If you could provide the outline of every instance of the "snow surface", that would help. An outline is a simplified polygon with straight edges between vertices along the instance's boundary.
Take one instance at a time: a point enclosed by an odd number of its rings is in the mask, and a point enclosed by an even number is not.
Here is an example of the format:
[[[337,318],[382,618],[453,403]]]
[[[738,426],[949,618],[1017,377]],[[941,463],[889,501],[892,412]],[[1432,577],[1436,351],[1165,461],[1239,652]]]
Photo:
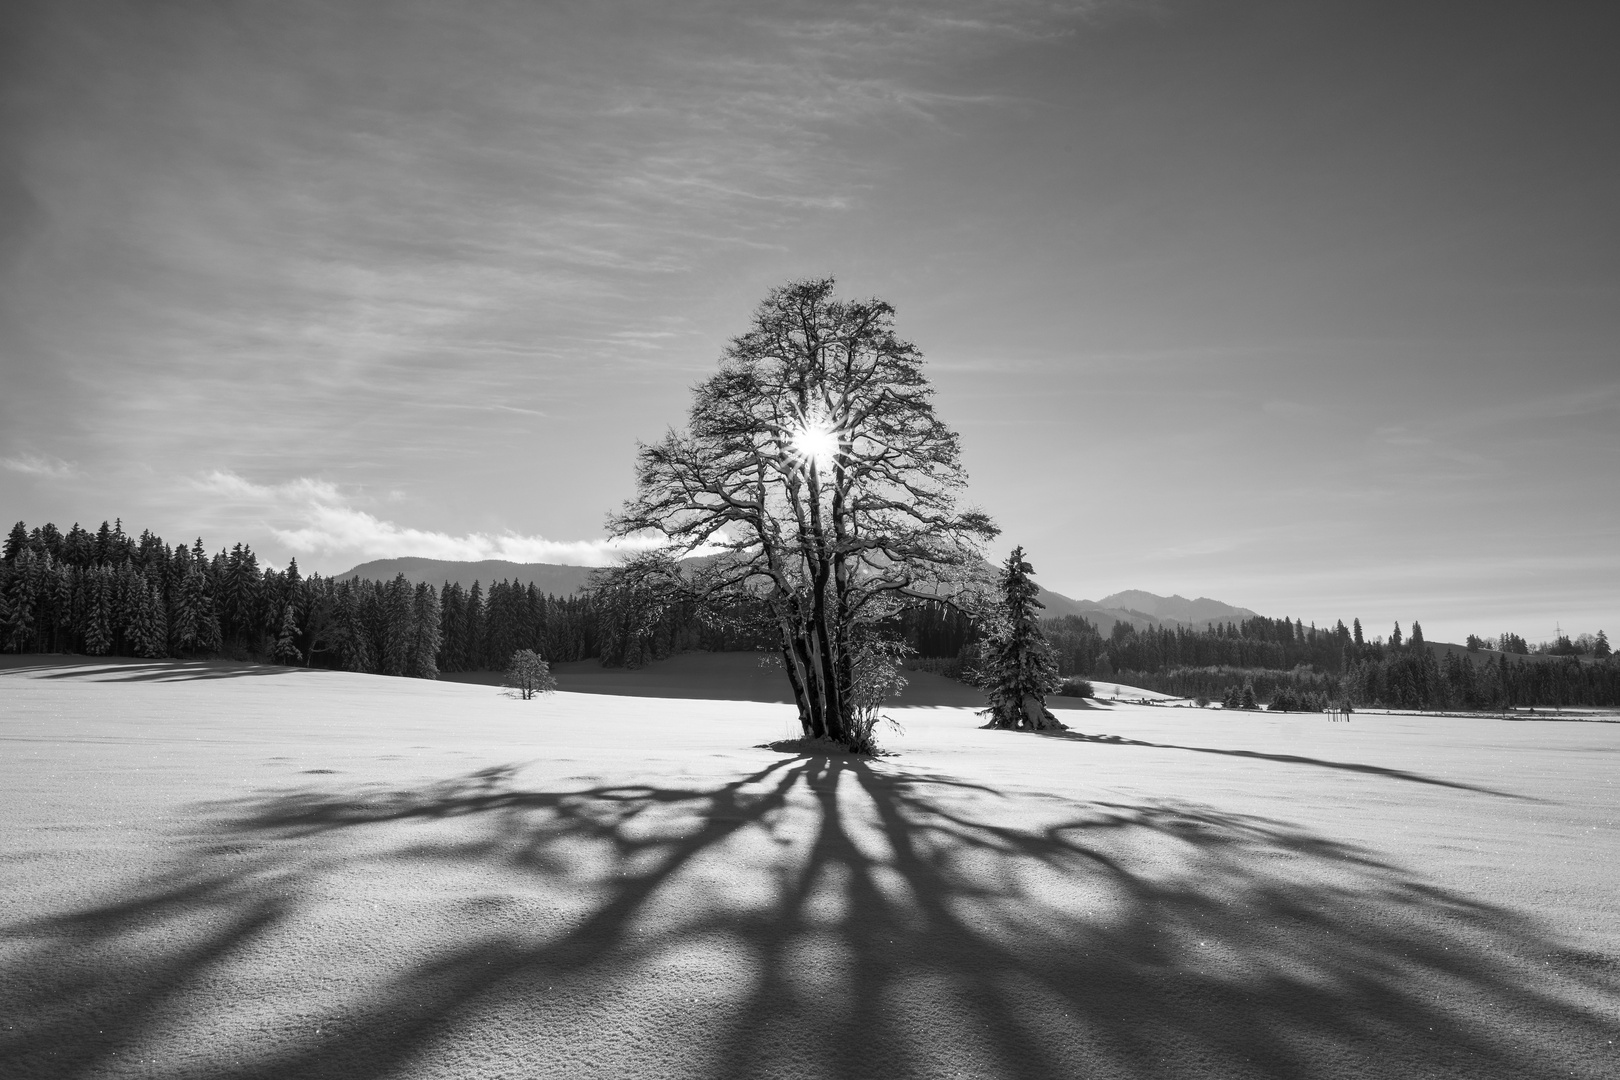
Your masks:
[[[889,758],[808,757],[761,746],[795,733],[791,706],[747,701],[567,693],[524,703],[485,686],[277,668],[22,657],[0,676],[0,1077],[41,1077],[1406,1077],[1620,1076],[1620,849],[1616,828],[1620,724],[1247,714],[1129,705],[1065,716],[1084,731],[1054,737],[980,730],[969,708],[899,708]]]

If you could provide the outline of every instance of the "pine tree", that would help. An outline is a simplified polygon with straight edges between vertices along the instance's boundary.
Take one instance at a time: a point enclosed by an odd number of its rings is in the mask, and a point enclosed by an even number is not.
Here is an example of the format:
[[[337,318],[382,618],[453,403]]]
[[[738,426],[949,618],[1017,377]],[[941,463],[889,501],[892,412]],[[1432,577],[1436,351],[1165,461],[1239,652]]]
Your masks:
[[[61,568],[61,575],[58,580],[57,608],[63,651],[75,652],[82,651],[82,632],[84,616],[83,570],[71,563],[65,563]]]
[[[131,617],[127,625],[126,640],[135,655],[145,658],[159,658],[166,655],[166,629],[164,625],[162,600],[156,585],[137,575],[132,586]]]
[[[271,659],[276,663],[290,666],[298,663],[303,657],[296,644],[299,632],[293,603],[286,603],[283,609],[283,613],[277,637],[271,653]]]
[[[27,652],[33,649],[36,614],[36,591],[38,583],[38,559],[31,547],[26,545],[26,541],[9,565],[9,576],[5,583],[6,621],[0,625],[0,648],[12,652]]]
[[[987,640],[987,690],[989,727],[1006,729],[1051,730],[1064,728],[1045,706],[1045,697],[1060,685],[1056,664],[1040,626],[1038,610],[1045,606],[1037,599],[1039,589],[1032,580],[1033,569],[1020,545],[1009,556],[1002,570],[1000,604],[996,623]]]
[[[384,675],[401,676],[407,675],[415,638],[413,589],[402,572],[384,588],[383,643],[380,651],[381,671]]]
[[[169,632],[171,650],[177,655],[196,648],[199,622],[198,608],[201,595],[200,573],[191,563],[190,551],[183,546],[175,550],[173,584],[171,594]]]
[[[342,582],[338,587],[335,608],[336,630],[334,635],[338,643],[340,664],[345,671],[369,672],[373,671],[373,657],[369,643],[369,637],[363,622],[360,583],[356,580]]]
[[[75,521],[64,539],[62,557],[65,562],[81,570],[92,564],[94,556],[94,538]]]
[[[1394,625],[1391,640],[1391,646],[1396,649],[1400,648],[1402,644],[1402,632],[1398,620]]]
[[[20,554],[28,545],[28,531],[24,521],[19,520],[11,529],[4,543],[3,552],[0,556],[0,560],[8,564],[13,564]]]
[[[479,581],[475,580],[466,600],[464,639],[467,651],[466,670],[484,670],[488,668],[484,643],[485,611],[484,595]]]
[[[1607,659],[1612,655],[1611,647],[1604,631],[1600,629],[1597,633],[1595,638],[1593,652],[1595,658],[1600,660]]]
[[[1415,650],[1421,650],[1425,645],[1421,626],[1419,622],[1414,620],[1411,630],[1408,646]]]
[[[434,587],[425,582],[416,585],[413,608],[414,638],[407,673],[415,678],[438,679],[436,659],[440,643],[441,615],[439,598]]]
[[[111,651],[114,645],[112,604],[114,592],[114,580],[112,570],[105,565],[98,565],[91,569],[86,580],[86,604],[84,630],[84,647],[87,654],[95,656],[104,655]]]
[[[1353,620],[1353,641],[1355,645],[1359,647],[1365,645],[1363,630],[1358,617]]]

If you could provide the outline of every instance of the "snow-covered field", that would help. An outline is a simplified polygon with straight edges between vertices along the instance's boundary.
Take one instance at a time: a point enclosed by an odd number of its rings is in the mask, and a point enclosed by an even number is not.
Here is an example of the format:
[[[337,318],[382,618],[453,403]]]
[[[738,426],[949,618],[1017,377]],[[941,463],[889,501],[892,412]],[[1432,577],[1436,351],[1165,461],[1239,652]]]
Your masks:
[[[982,731],[966,707],[900,708],[891,757],[873,762],[762,749],[795,731],[791,706],[742,700],[567,693],[523,703],[486,686],[270,668],[13,658],[0,685],[0,1077],[397,1077],[1614,1077],[1620,1073],[1620,724],[1246,714],[1126,705],[1063,714],[1079,731],[1052,737]]]

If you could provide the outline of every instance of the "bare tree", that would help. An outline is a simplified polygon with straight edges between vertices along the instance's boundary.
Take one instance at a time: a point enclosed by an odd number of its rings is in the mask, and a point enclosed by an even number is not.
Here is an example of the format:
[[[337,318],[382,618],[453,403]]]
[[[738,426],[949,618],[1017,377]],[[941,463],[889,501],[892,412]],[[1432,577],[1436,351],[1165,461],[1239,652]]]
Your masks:
[[[937,418],[919,350],[893,333],[893,308],[882,300],[840,301],[829,279],[792,283],[773,290],[756,311],[751,330],[728,344],[717,373],[695,388],[688,429],[639,448],[637,494],[608,524],[615,536],[656,533],[667,543],[615,572],[613,580],[656,588],[711,611],[755,611],[775,629],[805,734],[859,750],[871,750],[869,726],[857,721],[856,670],[882,644],[881,622],[909,603],[957,595],[984,582],[980,545],[999,531],[984,513],[957,506],[965,481],[957,435]]]
[[[512,655],[506,675],[506,686],[517,693],[524,700],[530,700],[538,693],[550,693],[556,691],[556,682],[549,669],[549,665],[533,649],[524,648],[515,651]]]

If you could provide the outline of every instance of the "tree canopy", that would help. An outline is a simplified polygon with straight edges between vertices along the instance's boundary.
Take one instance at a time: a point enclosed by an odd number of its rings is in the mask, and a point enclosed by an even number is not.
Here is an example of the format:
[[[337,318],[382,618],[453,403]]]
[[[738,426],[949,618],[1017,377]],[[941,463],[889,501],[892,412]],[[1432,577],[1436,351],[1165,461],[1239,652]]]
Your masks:
[[[958,505],[966,481],[957,435],[936,416],[920,350],[895,335],[892,306],[880,300],[837,300],[832,279],[793,282],[772,291],[757,309],[750,330],[729,343],[717,373],[695,387],[687,428],[638,449],[637,493],[608,524],[615,535],[654,534],[664,544],[612,574],[613,586],[700,602],[703,611],[751,612],[775,632],[807,737],[828,739],[854,749],[870,748],[853,695],[857,669],[884,646],[883,622],[910,604],[954,596],[983,581],[981,545],[998,532],[985,513]]]

